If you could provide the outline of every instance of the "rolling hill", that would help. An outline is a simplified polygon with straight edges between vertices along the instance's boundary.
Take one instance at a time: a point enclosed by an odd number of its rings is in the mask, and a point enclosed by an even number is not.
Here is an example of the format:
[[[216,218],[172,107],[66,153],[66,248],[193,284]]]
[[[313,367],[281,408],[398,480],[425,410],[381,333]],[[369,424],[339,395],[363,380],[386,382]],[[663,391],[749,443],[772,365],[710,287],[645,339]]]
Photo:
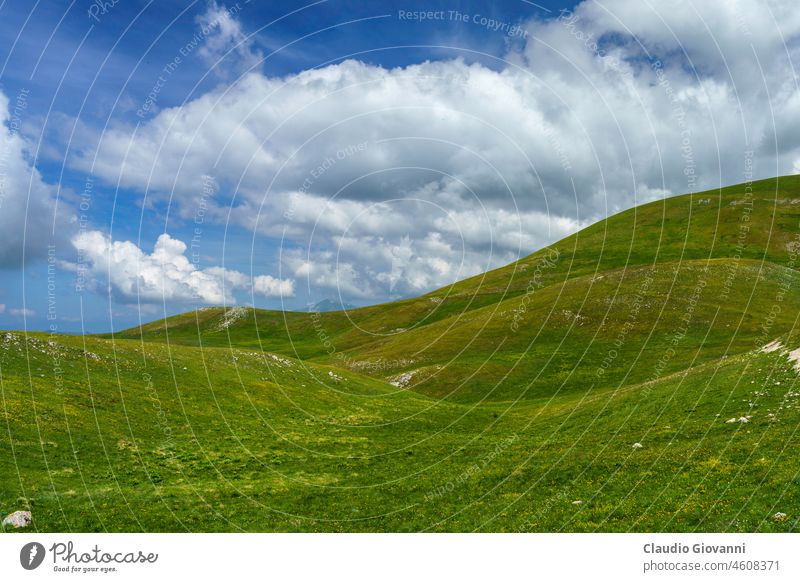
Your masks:
[[[0,332],[0,410],[8,428],[0,439],[0,512],[30,508],[41,531],[797,531],[800,512],[800,459],[796,453],[800,420],[800,325],[800,176],[789,176],[657,201],[617,214],[512,264],[413,299],[345,311],[301,313],[223,307],[201,309],[112,335],[75,337]]]

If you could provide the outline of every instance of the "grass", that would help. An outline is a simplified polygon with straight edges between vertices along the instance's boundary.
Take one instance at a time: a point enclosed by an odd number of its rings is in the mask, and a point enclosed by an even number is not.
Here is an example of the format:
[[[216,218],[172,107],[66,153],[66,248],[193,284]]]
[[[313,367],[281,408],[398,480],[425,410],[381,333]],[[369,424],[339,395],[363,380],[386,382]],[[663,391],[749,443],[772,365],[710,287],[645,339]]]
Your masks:
[[[800,382],[785,349],[765,353],[759,348],[777,338],[790,350],[799,347],[800,178],[784,177],[651,203],[611,217],[514,264],[415,299],[349,311],[316,314],[216,308],[195,311],[110,336],[76,337],[0,332],[0,411],[7,429],[0,438],[0,512],[31,508],[37,531],[797,531],[800,512],[800,461],[796,454],[800,416]]]

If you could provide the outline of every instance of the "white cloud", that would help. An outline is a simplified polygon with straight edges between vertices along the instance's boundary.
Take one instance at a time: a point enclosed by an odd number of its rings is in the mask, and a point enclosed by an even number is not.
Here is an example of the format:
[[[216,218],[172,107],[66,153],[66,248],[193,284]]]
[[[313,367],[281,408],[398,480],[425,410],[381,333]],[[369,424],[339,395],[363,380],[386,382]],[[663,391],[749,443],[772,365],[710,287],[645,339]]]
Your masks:
[[[116,126],[84,143],[70,158],[75,168],[92,169],[107,181],[146,192],[150,200],[169,198],[187,218],[195,212],[203,175],[212,174],[223,191],[237,194],[233,209],[210,205],[207,220],[229,221],[286,242],[285,267],[315,286],[340,289],[343,294],[366,299],[425,290],[521,256],[600,217],[663,196],[743,181],[751,159],[754,175],[763,177],[797,171],[800,154],[800,101],[794,64],[800,49],[800,13],[790,1],[749,2],[701,1],[665,5],[612,0],[603,3],[585,2],[563,18],[529,23],[528,44],[509,53],[501,71],[452,59],[391,69],[350,61],[275,79],[256,72],[160,114],[137,128]],[[216,53],[241,42],[243,32],[232,16],[206,49]]]
[[[6,305],[4,304],[0,304],[0,314],[1,314],[5,313],[6,309]]]
[[[687,58],[700,75],[719,73],[745,76],[736,81],[753,83],[753,52],[762,57],[774,56],[786,50],[784,43],[796,36],[800,25],[800,14],[795,3],[790,0],[716,0],[678,0],[668,3],[646,2],[630,2],[626,0],[606,0],[601,4],[594,2],[583,2],[575,13],[596,36],[615,33],[634,36],[649,52],[661,55],[672,53],[672,57]],[[765,60],[761,64],[770,73],[787,74],[786,62]],[[635,52],[638,47],[627,47]]]
[[[25,308],[15,308],[9,310],[10,315],[17,317],[22,317],[26,318],[35,317],[36,314],[34,310],[29,309]]]
[[[240,272],[217,267],[201,270],[186,257],[187,245],[165,233],[159,236],[152,253],[148,254],[131,241],[112,241],[110,237],[98,231],[86,231],[74,237],[72,242],[93,278],[104,277],[110,286],[125,299],[137,299],[146,303],[158,301],[199,302],[209,304],[231,304],[237,302],[233,292],[240,289],[251,289],[255,294],[268,296],[293,295],[293,282],[276,280],[273,289],[267,289],[262,286],[252,285],[249,277]]]
[[[256,294],[262,295],[268,297],[284,297],[293,296],[295,292],[295,288],[294,281],[290,279],[278,279],[268,275],[260,275],[253,278],[253,289]]]
[[[232,8],[227,8],[218,4],[212,0],[208,5],[207,11],[196,19],[205,42],[198,48],[198,53],[214,71],[221,75],[232,72],[237,74],[257,66],[262,61],[263,56],[258,50],[253,48],[253,40],[244,32],[240,23],[234,16],[239,11],[238,3]]]
[[[293,233],[314,232],[305,248],[284,250],[283,257],[285,269],[299,279],[306,279],[311,289],[319,289],[322,296],[334,290],[347,297],[365,300],[387,299],[418,294],[511,262],[521,254],[572,233],[578,227],[572,219],[560,218],[535,211],[515,213],[500,209],[462,204],[460,210],[450,211],[432,201],[443,198],[440,189],[429,185],[403,200],[377,204],[368,202],[328,200],[309,195],[303,195],[282,205],[270,205],[263,211],[269,215],[281,215],[294,205],[299,208],[284,226]]]
[[[23,90],[11,99],[0,90],[0,268],[17,267],[23,264],[23,259],[27,262],[32,262],[45,256],[47,251],[47,243],[59,241],[62,233],[70,229],[68,222],[71,209],[61,201],[57,208],[55,201],[55,189],[44,182],[32,159],[30,144],[22,137],[21,128],[27,112],[28,93]]]

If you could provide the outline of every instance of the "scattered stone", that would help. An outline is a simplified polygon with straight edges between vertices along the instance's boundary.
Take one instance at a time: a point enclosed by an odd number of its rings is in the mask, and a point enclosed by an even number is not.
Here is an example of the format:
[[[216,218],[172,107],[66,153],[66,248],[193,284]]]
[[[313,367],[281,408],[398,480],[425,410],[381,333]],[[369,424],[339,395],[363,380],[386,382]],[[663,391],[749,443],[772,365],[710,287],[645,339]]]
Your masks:
[[[389,378],[389,384],[396,387],[401,388],[405,388],[410,383],[417,371],[413,370],[408,372],[402,373],[391,378]]]
[[[773,521],[777,522],[778,523],[785,522],[787,519],[787,514],[783,512],[776,512],[772,517]]]
[[[636,449],[640,449],[644,447],[643,446],[641,443],[637,442],[632,445],[632,448]]]
[[[15,528],[21,528],[29,526],[32,522],[32,515],[30,511],[16,511],[3,519],[2,524],[4,526],[12,526]]]
[[[416,362],[415,360],[402,358],[389,361],[379,357],[378,359],[370,361],[349,361],[345,363],[351,370],[356,371],[378,372],[386,370],[390,368],[413,366]]]
[[[234,307],[225,311],[223,318],[219,325],[217,326],[216,331],[222,331],[227,329],[235,323],[248,315],[248,309],[243,307]]]
[[[569,320],[573,320],[580,326],[589,321],[589,318],[579,313],[576,313],[571,310],[562,310],[561,313]]]
[[[288,367],[291,367],[291,362],[288,360],[280,357],[274,354],[267,354],[270,358],[279,363]]]
[[[574,505],[582,505],[584,503],[583,500],[576,500],[571,503]]]
[[[731,424],[737,422],[737,419],[734,417],[729,419],[725,422],[728,424]]]
[[[338,382],[343,380],[343,378],[332,371],[328,371],[328,376],[335,381],[337,381]]]

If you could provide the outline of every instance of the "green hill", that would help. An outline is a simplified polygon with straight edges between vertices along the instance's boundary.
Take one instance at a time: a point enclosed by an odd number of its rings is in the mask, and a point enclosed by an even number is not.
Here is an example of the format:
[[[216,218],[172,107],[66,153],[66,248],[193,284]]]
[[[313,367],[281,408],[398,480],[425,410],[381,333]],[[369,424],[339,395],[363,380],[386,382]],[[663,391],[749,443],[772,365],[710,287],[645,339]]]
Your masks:
[[[800,175],[657,201],[611,217],[511,265],[414,299],[342,312],[309,314],[221,308],[189,313],[115,336],[203,346],[244,346],[275,351],[293,357],[332,364],[390,381],[399,375],[412,374],[408,384],[421,393],[467,402],[539,397],[560,390],[582,390],[600,380],[603,385],[644,381],[656,375],[685,369],[695,358],[700,362],[749,350],[794,329],[800,294],[780,290],[798,288],[800,237]],[[662,361],[662,353],[671,345],[678,354]],[[769,317],[780,294],[782,310]],[[768,319],[771,326],[766,334],[761,328]]]
[[[790,176],[655,202],[612,216],[518,262],[414,299],[338,312],[297,313],[235,308],[207,308],[104,337],[70,337],[0,332],[0,410],[9,428],[0,439],[0,512],[30,508],[39,531],[797,531],[800,512],[800,460],[796,455],[800,402],[796,348],[800,347],[800,177]]]

